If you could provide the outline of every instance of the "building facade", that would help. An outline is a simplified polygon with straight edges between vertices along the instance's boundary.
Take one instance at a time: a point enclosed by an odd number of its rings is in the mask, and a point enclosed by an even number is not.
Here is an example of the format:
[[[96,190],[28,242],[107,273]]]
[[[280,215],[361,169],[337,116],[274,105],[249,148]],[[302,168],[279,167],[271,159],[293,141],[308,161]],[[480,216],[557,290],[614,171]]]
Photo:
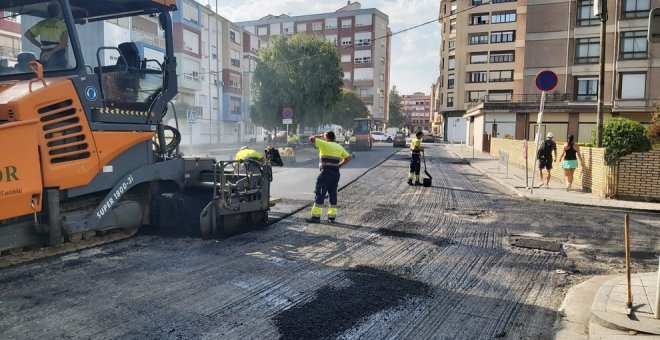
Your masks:
[[[402,113],[405,118],[407,128],[411,131],[417,131],[422,130],[427,131],[431,131],[431,120],[430,116],[431,108],[431,97],[421,92],[416,92],[410,95],[401,95],[401,101]]]
[[[275,35],[290,35],[298,33],[316,34],[336,43],[341,59],[341,67],[344,73],[344,87],[354,91],[362,98],[376,122],[385,123],[388,119],[388,98],[390,59],[389,19],[385,14],[375,9],[362,9],[359,2],[349,3],[335,12],[291,17],[284,15],[276,16],[270,15],[258,20],[236,23],[250,33],[265,41]]]
[[[558,75],[558,85],[548,94],[541,133],[553,132],[557,141],[565,141],[571,133],[581,142],[590,142],[592,133],[596,126],[600,21],[593,13],[593,0],[564,0],[552,1],[530,0],[494,0],[489,2],[478,0],[442,0],[440,6],[443,43],[441,49],[440,111],[446,119],[445,132],[452,126],[450,120],[465,119],[468,143],[474,143],[478,148],[485,147],[490,137],[508,135],[517,139],[534,139],[541,92],[536,88],[535,79],[540,71],[549,70]],[[649,9],[660,6],[659,0],[613,0],[608,3],[609,19],[607,23],[605,65],[604,118],[623,116],[646,123],[650,122],[660,83],[657,76],[660,70],[660,46],[646,42]]]

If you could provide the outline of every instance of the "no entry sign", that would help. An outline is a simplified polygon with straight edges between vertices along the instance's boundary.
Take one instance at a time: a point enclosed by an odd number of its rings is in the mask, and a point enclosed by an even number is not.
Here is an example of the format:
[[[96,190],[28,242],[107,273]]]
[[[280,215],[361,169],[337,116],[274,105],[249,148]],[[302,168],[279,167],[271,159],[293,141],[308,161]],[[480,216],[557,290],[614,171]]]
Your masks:
[[[555,88],[558,82],[557,76],[553,71],[547,70],[539,73],[536,78],[536,85],[539,90],[544,91],[550,91]]]

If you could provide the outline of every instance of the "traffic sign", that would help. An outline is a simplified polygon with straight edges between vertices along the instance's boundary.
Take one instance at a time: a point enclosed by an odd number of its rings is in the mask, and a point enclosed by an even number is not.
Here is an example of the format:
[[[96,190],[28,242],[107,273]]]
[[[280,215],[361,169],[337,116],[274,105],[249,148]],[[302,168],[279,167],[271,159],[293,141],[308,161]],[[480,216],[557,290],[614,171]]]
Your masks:
[[[539,90],[544,91],[550,91],[555,88],[558,82],[558,78],[556,74],[550,70],[546,70],[539,73],[536,78],[536,85]]]
[[[283,119],[283,123],[281,124],[286,125],[294,124],[292,122],[292,119]]]
[[[189,124],[194,123],[195,123],[196,117],[196,112],[191,110],[187,110],[187,121]]]
[[[293,111],[291,108],[287,107],[285,107],[282,112],[282,115],[283,119],[292,119],[293,117]]]

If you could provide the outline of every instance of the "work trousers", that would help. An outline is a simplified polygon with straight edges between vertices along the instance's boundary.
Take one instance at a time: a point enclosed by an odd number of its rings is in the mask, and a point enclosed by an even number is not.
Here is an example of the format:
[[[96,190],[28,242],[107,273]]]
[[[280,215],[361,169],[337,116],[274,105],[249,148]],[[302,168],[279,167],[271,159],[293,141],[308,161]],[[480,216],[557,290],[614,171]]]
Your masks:
[[[410,166],[409,174],[408,178],[411,179],[415,179],[419,181],[421,168],[421,160],[420,153],[411,153]]]
[[[336,207],[337,203],[337,192],[340,175],[339,169],[325,168],[320,171],[319,177],[317,177],[315,189],[315,203],[312,209],[312,217],[320,217],[324,204],[326,193],[329,197],[330,208],[328,210],[328,217],[332,218],[336,217],[337,211]]]

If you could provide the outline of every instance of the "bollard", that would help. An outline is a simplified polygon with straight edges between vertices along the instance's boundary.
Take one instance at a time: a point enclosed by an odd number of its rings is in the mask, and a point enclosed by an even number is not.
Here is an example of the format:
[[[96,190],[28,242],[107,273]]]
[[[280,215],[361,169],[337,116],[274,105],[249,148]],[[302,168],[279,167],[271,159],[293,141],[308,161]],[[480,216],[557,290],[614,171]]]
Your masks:
[[[658,272],[658,277],[656,287],[656,291],[655,310],[654,315],[656,319],[660,319],[660,257],[658,257],[659,261]]]
[[[625,239],[625,257],[626,265],[627,287],[627,302],[626,307],[627,313],[629,316],[632,312],[632,302],[631,280],[630,257],[630,231],[629,216],[627,213],[624,217]]]

